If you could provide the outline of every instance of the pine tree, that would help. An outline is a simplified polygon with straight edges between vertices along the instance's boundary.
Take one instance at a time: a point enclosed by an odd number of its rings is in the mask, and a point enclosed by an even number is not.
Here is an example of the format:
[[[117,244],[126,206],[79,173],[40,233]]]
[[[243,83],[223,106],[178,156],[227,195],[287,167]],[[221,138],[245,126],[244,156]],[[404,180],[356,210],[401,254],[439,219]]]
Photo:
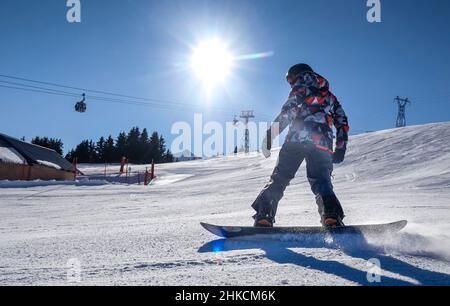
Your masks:
[[[71,161],[76,157],[78,161],[78,163],[90,163],[95,162],[95,158],[96,156],[95,151],[95,147],[92,141],[93,140],[83,140],[75,149],[75,150],[70,151],[66,158]]]
[[[114,140],[110,134],[109,136],[105,142],[104,147],[104,161],[107,163],[112,163],[119,162],[119,161],[115,156],[116,150],[114,142]]]
[[[126,144],[126,153],[128,158],[130,162],[135,163],[139,163],[139,148],[138,150],[139,145],[140,135],[141,135],[140,131],[138,127],[133,127],[128,134]]]
[[[166,163],[170,163],[174,162],[174,157],[170,151],[171,150],[167,150],[164,156],[164,161],[162,162]]]
[[[150,153],[151,155],[151,149],[149,137],[148,132],[146,128],[144,128],[141,134],[139,141],[139,162],[145,164],[147,164],[151,162],[151,158]]]
[[[160,161],[160,151],[159,153],[160,147],[159,140],[159,136],[157,132],[153,132],[150,138],[150,155],[152,159],[153,159],[155,163],[159,163]]]
[[[126,136],[125,132],[121,132],[118,136],[116,143],[115,150],[115,160],[119,161],[123,158],[121,157],[126,157],[126,156],[127,136]]]
[[[88,144],[88,163],[96,163],[99,159],[97,155],[96,146],[95,144],[91,139]]]
[[[31,143],[37,145],[56,151],[58,154],[62,155],[63,153],[63,143],[61,139],[51,138],[46,137],[40,138],[39,136],[32,139]]]
[[[105,141],[105,137],[100,137],[96,143],[91,140],[84,140],[74,149],[68,152],[65,158],[71,161],[76,157],[80,163],[94,163],[98,162],[105,163],[117,163],[121,161],[122,157],[127,157],[131,163],[149,163],[153,160],[157,163],[162,163],[173,162],[174,158],[170,151],[166,147],[165,140],[163,136],[154,131],[149,138],[148,130],[144,128],[141,133],[139,127],[132,127],[128,134],[121,132],[115,142],[111,134]],[[38,137],[37,141],[46,143],[51,142],[48,138],[43,140]]]
[[[159,140],[158,158],[158,162],[164,162],[165,160],[166,151],[165,140],[162,135],[160,135]]]
[[[71,149],[73,150],[71,150],[66,154],[65,159],[71,162],[73,162],[74,158],[76,157],[75,154],[75,150]]]
[[[105,142],[106,144],[104,137],[102,136],[97,143],[95,148],[98,161],[99,162],[106,162],[105,159]]]

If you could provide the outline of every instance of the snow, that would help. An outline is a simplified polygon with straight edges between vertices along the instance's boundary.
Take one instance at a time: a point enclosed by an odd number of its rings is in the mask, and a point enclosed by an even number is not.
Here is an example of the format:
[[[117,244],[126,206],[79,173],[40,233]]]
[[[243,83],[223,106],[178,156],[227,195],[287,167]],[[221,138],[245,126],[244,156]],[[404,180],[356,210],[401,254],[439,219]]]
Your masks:
[[[58,285],[73,284],[67,274],[73,268],[68,262],[79,262],[81,269],[81,285],[401,285],[450,285],[450,146],[449,122],[369,133],[352,137],[345,163],[336,167],[334,174],[335,189],[346,211],[348,224],[362,224],[394,221],[406,219],[411,223],[401,233],[376,237],[340,236],[275,236],[268,239],[254,238],[223,240],[208,233],[200,225],[200,221],[218,224],[251,225],[253,212],[250,206],[268,179],[277,159],[277,151],[268,161],[256,153],[155,166],[158,179],[150,186],[110,184],[96,186],[71,184],[8,187],[0,189],[0,285]],[[288,188],[279,206],[277,226],[302,225],[319,225],[317,211],[302,165],[297,177]],[[381,263],[381,283],[368,283],[367,274],[374,259]],[[81,165],[82,172],[103,173],[104,165]],[[132,166],[133,171],[143,171],[147,166]],[[108,165],[108,169],[118,171],[119,165]]]
[[[46,181],[41,180],[25,181],[16,181],[0,180],[0,188],[26,188],[37,187],[60,186],[100,186],[109,184],[108,182],[100,180],[90,180],[84,179],[86,180],[68,181],[58,181],[54,180]]]
[[[58,165],[48,161],[38,160],[37,161],[38,163],[44,166],[51,167],[49,168],[54,168],[56,169],[61,170],[61,167]]]
[[[7,163],[19,164],[23,164],[26,163],[26,159],[12,147],[0,147],[0,161]]]

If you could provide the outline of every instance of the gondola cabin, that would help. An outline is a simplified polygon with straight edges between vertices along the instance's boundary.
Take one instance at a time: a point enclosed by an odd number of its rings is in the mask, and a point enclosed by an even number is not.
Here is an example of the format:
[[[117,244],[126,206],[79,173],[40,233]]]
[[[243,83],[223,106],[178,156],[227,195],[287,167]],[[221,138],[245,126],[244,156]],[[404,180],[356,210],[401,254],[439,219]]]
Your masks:
[[[79,103],[78,101],[75,105],[75,111],[81,113],[82,113],[86,112],[87,106],[85,102],[85,94],[82,94],[83,98]]]

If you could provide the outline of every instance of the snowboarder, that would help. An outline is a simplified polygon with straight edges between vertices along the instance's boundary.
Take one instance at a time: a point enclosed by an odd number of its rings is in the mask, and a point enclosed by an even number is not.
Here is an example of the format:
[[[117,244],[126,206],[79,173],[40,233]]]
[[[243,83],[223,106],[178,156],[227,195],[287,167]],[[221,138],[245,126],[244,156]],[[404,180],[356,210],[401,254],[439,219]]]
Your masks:
[[[346,115],[341,105],[329,89],[329,82],[306,64],[297,64],[289,69],[286,78],[292,89],[287,101],[283,106],[281,112],[274,121],[278,126],[278,131],[273,125],[268,131],[262,145],[262,151],[266,158],[270,157],[272,140],[280,134],[289,126],[289,132],[279,154],[278,162],[268,183],[252,205],[256,211],[254,227],[273,227],[278,204],[282,197],[286,188],[294,177],[302,162],[306,159],[307,169],[307,176],[313,193],[315,194],[322,225],[328,227],[343,226],[344,213],[340,203],[333,190],[331,179],[333,168],[333,163],[343,163],[347,146],[349,127]],[[337,129],[335,150],[333,151],[333,138],[332,124]]]

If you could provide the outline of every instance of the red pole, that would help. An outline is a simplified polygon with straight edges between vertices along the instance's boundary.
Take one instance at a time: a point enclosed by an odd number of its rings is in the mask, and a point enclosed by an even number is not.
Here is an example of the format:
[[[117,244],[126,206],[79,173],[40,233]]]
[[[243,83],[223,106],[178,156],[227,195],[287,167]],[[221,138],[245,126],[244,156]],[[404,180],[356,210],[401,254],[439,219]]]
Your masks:
[[[120,170],[120,174],[123,174],[124,170],[124,168],[126,161],[126,157],[122,157],[121,162]]]
[[[74,181],[76,181],[77,175],[77,160],[76,156],[73,160],[73,164],[74,172],[73,170],[74,176]]]
[[[154,161],[152,158],[151,173],[151,177],[150,177],[152,181],[155,177],[154,174]]]
[[[148,184],[148,174],[149,176],[148,168],[146,168],[144,175],[144,185],[147,186]]]

